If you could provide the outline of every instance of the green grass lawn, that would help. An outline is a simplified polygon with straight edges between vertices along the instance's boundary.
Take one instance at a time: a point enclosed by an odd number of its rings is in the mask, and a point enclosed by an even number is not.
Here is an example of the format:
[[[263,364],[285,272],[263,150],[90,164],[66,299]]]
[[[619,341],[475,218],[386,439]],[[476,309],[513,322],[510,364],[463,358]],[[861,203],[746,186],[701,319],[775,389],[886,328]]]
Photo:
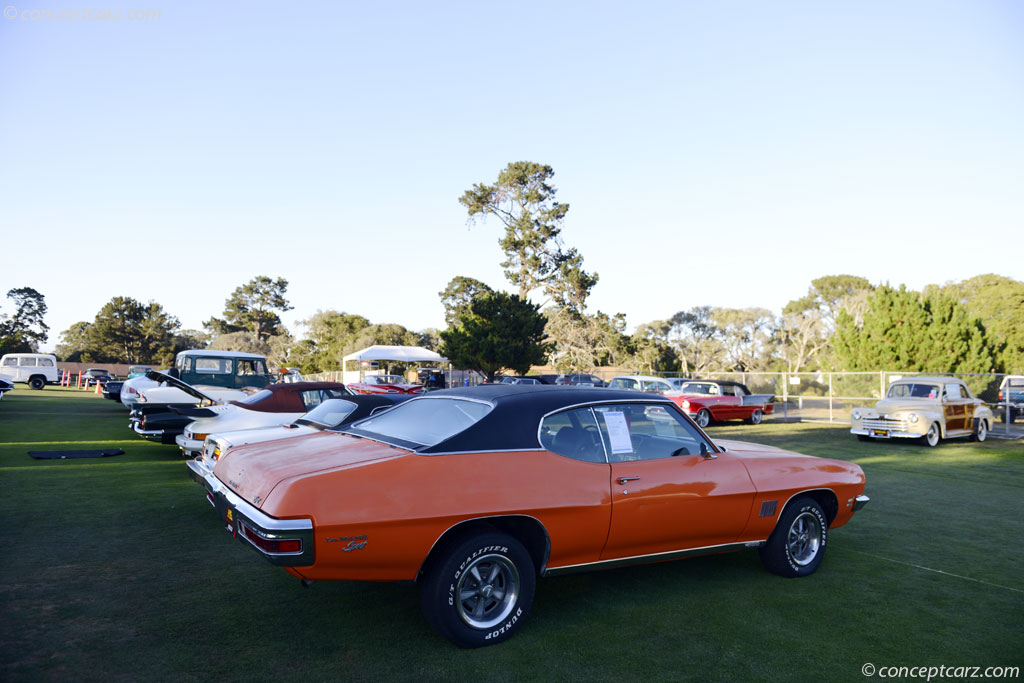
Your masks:
[[[862,666],[1024,666],[1024,441],[948,442],[935,449],[901,443],[859,443],[841,426],[776,423],[712,426],[711,436],[749,440],[859,463],[866,470],[871,504],[830,536],[826,558],[815,576],[785,580],[763,571],[755,551],[540,580],[532,613],[519,635],[498,647],[461,651],[432,632],[422,618],[415,585],[318,583],[309,589],[228,536],[173,447],[147,443],[128,431],[126,409],[92,394],[51,387],[37,393],[20,386],[0,402],[0,680],[41,680],[584,680],[859,681]],[[125,455],[101,459],[36,461],[26,451],[123,447]]]

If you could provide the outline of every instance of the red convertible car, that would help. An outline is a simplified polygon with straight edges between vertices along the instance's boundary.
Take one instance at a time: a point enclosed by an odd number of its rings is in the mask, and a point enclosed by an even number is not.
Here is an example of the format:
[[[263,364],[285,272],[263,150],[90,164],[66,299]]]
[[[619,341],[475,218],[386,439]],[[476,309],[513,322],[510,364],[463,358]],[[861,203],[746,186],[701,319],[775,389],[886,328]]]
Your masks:
[[[404,377],[397,375],[366,375],[361,382],[348,384],[349,389],[357,394],[419,394],[424,392],[424,385],[407,383]]]
[[[760,424],[764,415],[773,413],[773,394],[752,394],[744,384],[730,381],[691,380],[682,384],[679,389],[679,395],[670,396],[700,427],[705,428],[713,421],[741,419],[750,424]]]
[[[203,482],[210,500],[231,534],[308,585],[315,580],[409,581],[419,582],[426,619],[439,633],[460,647],[476,647],[504,641],[521,627],[529,611],[538,577],[757,547],[767,569],[786,577],[804,577],[819,568],[831,530],[848,522],[867,500],[864,475],[859,465],[740,442],[714,442],[670,401],[659,396],[607,389],[530,385],[484,385],[433,392],[342,428],[287,440],[239,446],[221,457]]]

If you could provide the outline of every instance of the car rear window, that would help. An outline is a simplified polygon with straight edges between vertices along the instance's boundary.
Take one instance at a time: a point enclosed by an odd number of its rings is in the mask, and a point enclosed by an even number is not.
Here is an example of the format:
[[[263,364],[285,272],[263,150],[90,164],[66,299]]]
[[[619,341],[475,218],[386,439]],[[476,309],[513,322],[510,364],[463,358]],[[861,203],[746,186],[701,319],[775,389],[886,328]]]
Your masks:
[[[489,404],[471,400],[452,398],[422,398],[408,401],[383,414],[356,422],[350,431],[387,441],[393,440],[425,446],[433,446],[467,429],[488,414],[493,407]]]
[[[321,426],[329,428],[337,426],[358,407],[355,403],[342,399],[329,399],[322,402],[315,408],[300,418],[296,420],[296,424],[304,424]]]
[[[273,392],[267,389],[263,389],[255,393],[240,401],[239,403],[251,405],[259,403],[273,396]]]

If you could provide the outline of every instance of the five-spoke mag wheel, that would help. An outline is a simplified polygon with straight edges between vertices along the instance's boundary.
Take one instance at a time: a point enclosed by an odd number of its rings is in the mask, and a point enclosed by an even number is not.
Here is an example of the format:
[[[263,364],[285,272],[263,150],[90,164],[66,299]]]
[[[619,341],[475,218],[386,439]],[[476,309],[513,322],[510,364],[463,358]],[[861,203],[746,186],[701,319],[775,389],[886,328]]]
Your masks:
[[[763,563],[768,570],[785,577],[801,577],[813,573],[821,563],[827,541],[828,522],[822,507],[817,501],[808,496],[801,496],[790,502],[783,511],[774,530],[766,543],[759,551]]]
[[[475,559],[462,574],[456,587],[457,600],[456,605],[459,615],[467,625],[473,628],[482,629],[490,628],[507,618],[516,604],[520,589],[520,577],[517,568],[507,557],[497,554],[488,554]]]

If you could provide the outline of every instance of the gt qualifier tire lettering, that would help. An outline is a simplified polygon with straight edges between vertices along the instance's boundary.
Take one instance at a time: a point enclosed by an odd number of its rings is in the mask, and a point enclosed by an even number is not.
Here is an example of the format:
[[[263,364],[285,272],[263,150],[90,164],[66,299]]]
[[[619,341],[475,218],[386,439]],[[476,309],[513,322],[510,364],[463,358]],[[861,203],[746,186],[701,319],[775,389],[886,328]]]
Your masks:
[[[802,577],[813,573],[821,563],[827,543],[828,522],[820,504],[808,496],[801,496],[788,505],[780,516],[776,526],[767,542],[759,551],[763,564],[769,571],[788,578]]]
[[[484,532],[440,551],[425,573],[421,589],[421,601],[427,621],[440,634],[461,648],[473,648],[500,642],[514,634],[521,626],[532,602],[536,579],[536,569],[530,556],[522,545],[513,537],[497,532]]]

